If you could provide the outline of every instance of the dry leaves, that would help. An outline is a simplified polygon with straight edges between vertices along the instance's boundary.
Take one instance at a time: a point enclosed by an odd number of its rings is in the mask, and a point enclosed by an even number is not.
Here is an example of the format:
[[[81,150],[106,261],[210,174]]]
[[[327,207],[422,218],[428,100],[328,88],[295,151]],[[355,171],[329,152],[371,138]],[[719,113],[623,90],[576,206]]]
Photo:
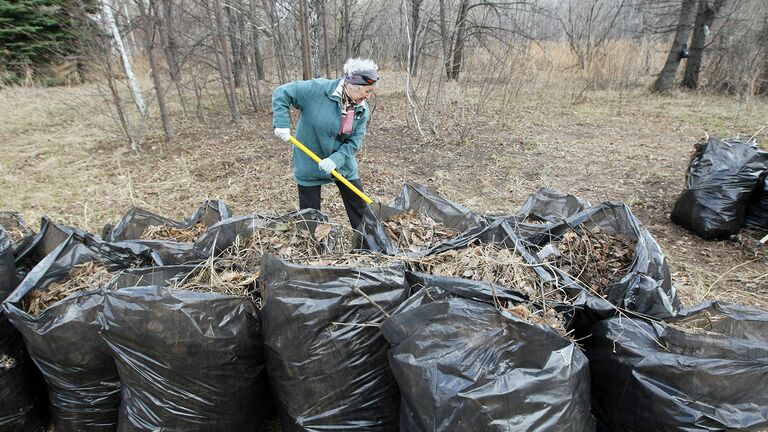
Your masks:
[[[383,220],[384,227],[390,237],[396,244],[399,249],[415,252],[426,250],[435,245],[453,238],[457,236],[459,232],[438,223],[428,216],[411,211],[407,211]]]
[[[606,295],[605,289],[628,273],[633,261],[636,241],[624,235],[609,235],[599,229],[585,230],[580,233],[570,230],[565,234],[560,242],[555,245],[560,253],[560,256],[552,256],[548,258],[553,264],[584,284],[594,292],[602,295]]]
[[[26,312],[33,316],[37,316],[44,310],[51,305],[75,293],[82,291],[90,291],[98,289],[110,281],[113,276],[101,262],[95,261],[91,261],[86,263],[73,266],[69,272],[68,278],[60,281],[51,283],[46,289],[37,289],[30,292],[23,300],[23,307]]]
[[[145,240],[169,240],[178,242],[189,243],[195,242],[205,231],[208,228],[202,223],[198,222],[197,224],[187,228],[182,228],[170,227],[163,225],[156,225],[150,226],[142,233],[141,238]]]
[[[457,277],[486,282],[510,288],[527,295],[537,306],[530,304],[509,305],[504,302],[496,301],[499,307],[526,321],[536,324],[545,324],[555,329],[562,334],[566,334],[563,318],[546,304],[553,302],[562,302],[565,296],[563,292],[545,283],[525,261],[512,250],[489,243],[476,245],[471,243],[466,248],[454,249],[421,258],[412,262],[415,270],[440,276]]]
[[[191,275],[175,285],[172,289],[217,293],[251,298],[259,306],[257,280],[260,274],[261,259],[266,253],[284,259],[296,260],[316,258],[328,254],[337,249],[345,251],[351,248],[353,236],[352,229],[327,223],[317,223],[313,234],[306,226],[306,221],[277,223],[273,227],[256,229],[250,237],[246,239],[238,236],[233,245],[226,249],[220,254],[205,261]]]

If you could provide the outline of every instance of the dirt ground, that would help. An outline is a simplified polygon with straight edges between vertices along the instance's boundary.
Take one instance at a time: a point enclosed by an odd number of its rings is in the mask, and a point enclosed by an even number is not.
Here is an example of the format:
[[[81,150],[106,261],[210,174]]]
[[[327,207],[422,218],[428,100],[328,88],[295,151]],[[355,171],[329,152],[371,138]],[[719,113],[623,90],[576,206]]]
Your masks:
[[[649,96],[643,87],[621,92],[586,91],[575,105],[572,97],[519,96],[506,107],[487,106],[485,112],[473,117],[465,111],[446,109],[437,125],[438,136],[422,138],[408,117],[409,109],[401,85],[382,85],[375,99],[375,112],[359,157],[361,177],[370,196],[385,203],[394,198],[407,180],[428,185],[447,197],[482,213],[513,213],[538,187],[550,187],[582,196],[594,203],[613,199],[627,203],[661,245],[670,262],[675,283],[686,306],[710,297],[768,308],[768,259],[765,254],[734,241],[706,242],[670,222],[667,216],[683,185],[686,166],[694,143],[707,134],[723,137],[757,133],[768,123],[768,101],[683,93],[670,97]],[[99,233],[104,223],[113,222],[132,206],[144,207],[172,218],[183,218],[204,198],[222,198],[237,214],[290,211],[297,207],[296,188],[292,180],[289,146],[272,136],[270,111],[245,111],[242,121],[233,124],[222,109],[208,108],[206,124],[176,115],[176,140],[166,144],[158,133],[150,131],[140,154],[134,156],[110,118],[97,114],[108,109],[98,101],[95,86],[72,88],[40,89],[7,89],[0,92],[0,210],[19,210],[34,226],[42,215]],[[346,219],[335,187],[324,188],[324,210],[340,220]],[[768,131],[761,131],[757,139],[768,139]]]

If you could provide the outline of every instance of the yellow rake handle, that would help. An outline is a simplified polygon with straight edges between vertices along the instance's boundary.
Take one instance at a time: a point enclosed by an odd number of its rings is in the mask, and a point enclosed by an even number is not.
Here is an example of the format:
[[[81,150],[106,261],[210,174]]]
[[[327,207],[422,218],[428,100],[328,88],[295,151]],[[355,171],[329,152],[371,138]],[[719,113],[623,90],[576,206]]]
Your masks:
[[[373,201],[364,193],[351,183],[339,173],[335,169],[331,173],[333,176],[345,185],[368,204],[371,204]],[[321,159],[309,149],[305,146],[293,136],[290,136],[290,141],[297,147],[301,150],[316,162],[320,164]]]

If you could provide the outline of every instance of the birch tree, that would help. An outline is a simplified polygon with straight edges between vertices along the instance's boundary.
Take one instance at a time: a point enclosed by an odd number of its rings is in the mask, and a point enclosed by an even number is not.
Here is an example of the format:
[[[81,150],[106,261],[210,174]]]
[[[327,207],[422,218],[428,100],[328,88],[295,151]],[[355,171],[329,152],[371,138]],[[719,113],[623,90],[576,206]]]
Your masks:
[[[110,32],[115,45],[120,55],[129,86],[131,90],[134,102],[142,118],[146,118],[146,106],[137,80],[132,68],[130,60],[128,56],[127,51],[114,18],[113,8],[109,0],[102,0],[102,8],[106,25]]]

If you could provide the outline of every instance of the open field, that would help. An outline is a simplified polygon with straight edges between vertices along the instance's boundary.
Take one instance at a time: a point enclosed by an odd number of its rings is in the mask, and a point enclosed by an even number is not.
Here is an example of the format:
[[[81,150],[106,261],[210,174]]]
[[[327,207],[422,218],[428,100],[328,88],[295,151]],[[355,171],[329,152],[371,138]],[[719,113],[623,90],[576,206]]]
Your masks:
[[[768,307],[768,257],[732,241],[706,242],[668,221],[668,214],[684,183],[684,175],[692,145],[705,135],[728,136],[757,133],[768,121],[768,101],[756,99],[746,101],[692,93],[668,97],[650,96],[642,87],[623,92],[585,91],[574,105],[573,93],[554,97],[522,93],[505,108],[490,105],[474,118],[458,109],[445,111],[438,127],[440,137],[423,139],[407,120],[408,106],[399,78],[394,77],[377,92],[373,119],[359,157],[362,181],[371,196],[385,203],[397,194],[406,180],[429,185],[447,197],[480,212],[499,213],[514,212],[531,192],[545,186],[580,195],[594,203],[606,200],[626,201],[663,247],[671,264],[674,279],[687,306],[708,297]],[[206,124],[176,116],[177,139],[166,144],[151,130],[139,156],[132,153],[110,118],[97,114],[107,109],[92,86],[73,88],[35,89],[5,89],[0,92],[0,210],[18,210],[34,225],[44,213],[59,221],[99,233],[103,224],[114,221],[132,206],[141,206],[172,218],[182,218],[205,198],[222,198],[237,213],[290,211],[298,205],[290,166],[290,148],[272,136],[270,112],[245,112],[242,122],[232,124],[223,109],[209,108]],[[336,187],[327,187],[324,210],[340,220],[346,220]],[[757,138],[768,138],[765,129]]]

